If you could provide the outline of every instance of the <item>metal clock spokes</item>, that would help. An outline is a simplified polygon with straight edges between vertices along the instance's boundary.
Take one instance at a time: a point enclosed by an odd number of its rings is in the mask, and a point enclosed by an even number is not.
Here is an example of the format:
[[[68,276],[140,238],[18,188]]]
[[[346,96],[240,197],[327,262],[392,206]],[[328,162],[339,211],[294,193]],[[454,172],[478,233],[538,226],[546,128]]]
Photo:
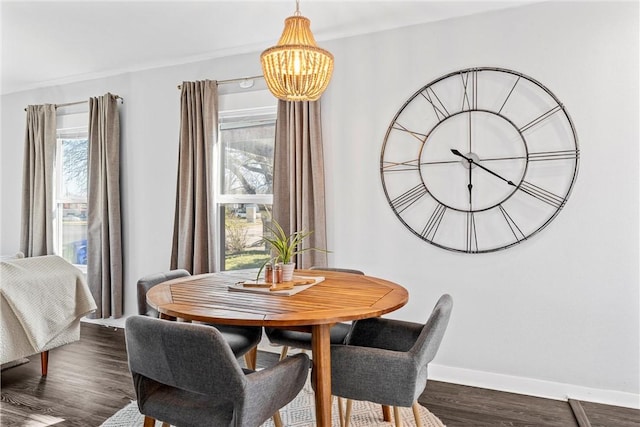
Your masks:
[[[469,253],[491,252],[510,247],[527,239],[547,226],[565,205],[577,176],[579,152],[575,128],[563,104],[545,87],[538,82],[518,72],[497,68],[472,68],[448,74],[424,86],[405,102],[388,127],[381,153],[380,168],[383,187],[390,206],[400,221],[416,236],[436,246],[453,251]]]
[[[486,183],[486,177],[475,173],[473,169],[488,169],[481,164],[480,155],[492,154],[495,156],[508,157],[495,148],[508,143],[509,147],[505,153],[510,157],[525,159],[527,154],[526,145],[515,124],[484,108],[483,110],[460,111],[449,115],[434,126],[426,135],[419,156],[421,178],[431,195],[449,209],[466,212],[478,212],[492,208],[511,195],[515,189],[497,185],[492,178]],[[464,186],[465,192],[461,194],[448,188],[449,183],[442,180],[440,176],[445,173],[444,168],[435,166],[448,164],[441,160],[455,158],[449,171],[447,177],[454,182],[458,182],[460,172],[464,172],[464,184],[461,180],[457,185]],[[512,160],[512,170],[508,170],[508,176],[518,183],[526,171],[526,161]],[[462,149],[471,150],[462,155]],[[488,170],[492,172],[500,176],[499,172]]]

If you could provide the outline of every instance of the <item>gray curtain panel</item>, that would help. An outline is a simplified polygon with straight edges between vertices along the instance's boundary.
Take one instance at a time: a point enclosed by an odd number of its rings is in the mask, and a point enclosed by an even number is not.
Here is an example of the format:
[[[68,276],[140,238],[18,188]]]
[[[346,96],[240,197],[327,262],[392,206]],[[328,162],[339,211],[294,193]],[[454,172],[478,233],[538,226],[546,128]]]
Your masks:
[[[89,286],[97,305],[97,311],[91,316],[96,318],[121,317],[123,309],[122,284],[123,279],[122,264],[120,189],[120,135],[119,116],[116,96],[109,94],[103,96],[89,99],[89,142],[88,155],[89,159],[88,176],[88,212],[87,273]]]
[[[321,127],[321,108],[320,101],[293,102],[279,100],[278,104],[274,161],[274,177],[273,216],[287,233],[304,230],[313,232],[310,237],[304,240],[303,247],[312,247],[326,249],[326,223],[323,148]],[[296,268],[308,268],[312,266],[327,267],[327,256],[325,252],[315,251],[306,251],[295,258]]]
[[[27,109],[24,156],[21,232],[20,250],[27,257],[47,255],[54,253],[53,242],[53,174],[56,145],[56,112],[55,105],[47,104],[43,105],[29,105]]]
[[[212,175],[213,149],[215,135],[217,131],[218,109],[217,81],[182,82],[178,170],[171,265],[171,269],[182,268],[193,274],[209,273],[217,271],[215,235],[215,204],[213,200]]]

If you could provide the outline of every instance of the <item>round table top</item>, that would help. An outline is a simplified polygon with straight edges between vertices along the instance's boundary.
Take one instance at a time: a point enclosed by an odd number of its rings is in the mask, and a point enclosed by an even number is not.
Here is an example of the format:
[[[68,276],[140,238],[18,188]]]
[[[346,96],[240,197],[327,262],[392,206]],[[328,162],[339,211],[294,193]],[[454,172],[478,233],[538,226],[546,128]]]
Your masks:
[[[255,272],[250,272],[244,271],[231,271],[190,276],[168,281],[155,286],[147,294],[147,302],[163,315],[187,320],[237,325],[278,327],[329,324],[379,316],[397,310],[408,302],[408,292],[404,287],[386,280],[370,276],[318,270],[295,270],[295,276],[314,277],[324,277],[323,281],[293,295],[286,296],[261,293],[230,291],[228,287],[240,281],[255,279]]]

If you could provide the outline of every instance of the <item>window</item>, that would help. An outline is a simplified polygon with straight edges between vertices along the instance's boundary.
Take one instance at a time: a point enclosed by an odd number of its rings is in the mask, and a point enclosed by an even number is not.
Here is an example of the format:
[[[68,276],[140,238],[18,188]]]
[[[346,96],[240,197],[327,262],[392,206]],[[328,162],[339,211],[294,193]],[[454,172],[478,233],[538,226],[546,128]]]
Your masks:
[[[87,224],[88,142],[87,125],[78,127],[60,127],[57,132],[57,142],[54,184],[55,216],[54,241],[55,253],[71,263],[82,268],[87,265]],[[81,115],[86,119],[86,113]],[[58,123],[65,123],[63,119]]]
[[[269,250],[262,239],[263,233],[270,223],[270,210],[273,198],[273,164],[276,114],[275,107],[245,110],[223,111],[219,113],[219,139],[216,170],[221,172],[218,177],[216,200],[219,208],[220,235],[225,237],[220,242],[220,260],[221,270],[230,270],[246,268],[259,267],[269,258]]]

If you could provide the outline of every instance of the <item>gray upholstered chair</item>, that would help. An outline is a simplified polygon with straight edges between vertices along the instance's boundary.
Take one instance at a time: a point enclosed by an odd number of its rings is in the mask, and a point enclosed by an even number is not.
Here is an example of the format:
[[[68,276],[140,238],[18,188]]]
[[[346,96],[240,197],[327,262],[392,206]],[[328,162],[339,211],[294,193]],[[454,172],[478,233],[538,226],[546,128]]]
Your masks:
[[[306,350],[311,350],[311,333],[274,328],[265,328],[265,332],[269,340],[273,344],[283,346],[281,353],[280,360],[285,358],[290,347]],[[351,328],[351,324],[347,323],[337,323],[330,329],[330,338],[331,344],[343,344]],[[365,274],[361,271],[352,269],[321,267],[311,267],[310,270],[316,270],[340,272],[362,275]]]
[[[126,321],[125,332],[129,367],[132,375],[139,410],[145,417],[144,426],[155,426],[155,420],[181,427],[219,426],[248,427],[258,427],[297,396],[304,385],[308,375],[310,364],[308,356],[304,354],[297,355],[259,372],[242,369],[222,334],[216,329],[205,325],[171,321],[142,316],[131,316]]]
[[[206,324],[217,328],[222,334],[230,346],[236,357],[245,356],[245,362],[250,369],[255,369],[256,364],[257,346],[261,340],[262,336],[262,327],[254,327],[211,324]],[[153,287],[163,282],[178,278],[190,276],[189,272],[183,269],[170,270],[172,271],[151,274],[146,276],[137,281],[137,289],[138,314],[158,318],[160,313],[147,304],[146,297],[147,292]]]
[[[417,399],[424,390],[427,382],[427,367],[435,356],[445,333],[454,301],[449,294],[445,294],[439,299],[426,323],[422,324],[383,318],[374,318],[355,321],[345,345],[335,345],[331,347],[332,394],[348,399],[344,426],[347,427],[351,410],[351,399],[374,402],[394,407],[395,422],[396,426],[403,425],[399,415],[398,407],[412,407],[417,426],[419,417]]]

